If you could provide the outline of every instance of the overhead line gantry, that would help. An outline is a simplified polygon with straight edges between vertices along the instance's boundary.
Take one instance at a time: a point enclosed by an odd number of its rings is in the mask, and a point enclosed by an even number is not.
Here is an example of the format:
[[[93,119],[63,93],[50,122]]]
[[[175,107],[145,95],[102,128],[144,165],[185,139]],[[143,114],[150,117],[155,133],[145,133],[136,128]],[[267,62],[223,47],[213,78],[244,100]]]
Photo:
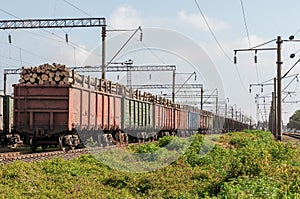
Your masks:
[[[105,40],[106,36],[106,19],[102,17],[103,18],[71,18],[49,19],[28,19],[6,20],[0,20],[0,29],[4,30],[11,29],[34,29],[57,28],[63,28],[86,27],[101,27],[102,29],[101,33],[102,41],[102,79],[106,79],[105,71],[106,73],[106,59],[105,61],[106,53],[106,44]],[[11,43],[11,37],[9,34],[9,40]],[[66,37],[67,39],[67,34]]]

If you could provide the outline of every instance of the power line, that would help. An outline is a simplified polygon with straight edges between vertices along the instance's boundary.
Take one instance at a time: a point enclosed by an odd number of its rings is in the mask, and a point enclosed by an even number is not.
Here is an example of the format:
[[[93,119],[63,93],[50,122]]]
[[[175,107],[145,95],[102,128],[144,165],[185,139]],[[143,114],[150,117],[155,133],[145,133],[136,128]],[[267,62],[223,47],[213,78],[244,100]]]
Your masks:
[[[252,46],[251,44],[249,31],[247,23],[245,11],[243,2],[244,1],[240,0],[240,3],[242,11],[244,23],[247,36],[248,40],[249,48],[253,47]],[[255,62],[255,66],[256,70],[257,81],[260,81],[259,78],[257,63],[258,62]]]
[[[144,48],[146,48],[146,50],[147,50],[162,63],[165,64],[165,62],[150,48],[142,41],[140,41]],[[66,0],[62,0],[66,3],[76,9],[90,17],[94,17],[93,16],[84,10],[73,4]],[[108,26],[113,30],[117,30],[117,29],[109,25]],[[124,32],[124,34],[129,35],[127,32]],[[138,41],[138,39],[134,39],[137,41]]]
[[[91,15],[87,12],[73,4],[66,0],[63,0],[63,1],[71,6],[76,9],[87,15],[91,17],[94,17]]]
[[[20,19],[20,18],[15,15],[12,14],[7,11],[4,10],[0,8],[0,12],[1,11],[7,14],[8,15],[9,15],[15,18]]]
[[[218,40],[212,29],[209,24],[207,20],[198,3],[197,0],[195,0],[196,5],[201,15],[205,22],[205,23],[207,26],[210,32],[218,46],[230,62],[230,63],[234,63],[233,62],[228,54],[227,54],[222,46]],[[244,89],[245,91],[246,89],[245,84],[244,84],[239,71],[237,66],[236,65],[235,63],[235,67],[240,81],[242,86]]]
[[[197,1],[198,0],[195,0],[196,5],[200,13],[201,14],[204,21],[209,30],[215,41],[223,53],[228,59],[231,63],[232,61],[229,55],[227,54],[222,46],[216,37],[216,36],[209,24],[206,18],[199,5]]]
[[[300,29],[298,29],[293,35],[295,36],[296,35],[300,32]]]
[[[243,2],[244,1],[240,0],[241,7],[243,16],[244,22],[245,27],[248,40],[249,47],[251,48],[251,44],[250,39],[249,32],[246,19],[245,11],[244,7]]]
[[[46,61],[50,61],[53,59],[49,58],[43,57],[31,51],[25,49],[13,44],[8,44],[4,42],[1,42],[0,40],[0,44],[1,43],[5,45],[9,45],[15,48],[27,53],[39,58],[42,60]]]
[[[0,57],[10,60],[21,62],[22,61],[24,63],[26,63],[30,65],[34,65],[34,64],[29,62],[23,61],[20,59],[16,59],[11,57],[3,56],[5,55],[0,55]]]

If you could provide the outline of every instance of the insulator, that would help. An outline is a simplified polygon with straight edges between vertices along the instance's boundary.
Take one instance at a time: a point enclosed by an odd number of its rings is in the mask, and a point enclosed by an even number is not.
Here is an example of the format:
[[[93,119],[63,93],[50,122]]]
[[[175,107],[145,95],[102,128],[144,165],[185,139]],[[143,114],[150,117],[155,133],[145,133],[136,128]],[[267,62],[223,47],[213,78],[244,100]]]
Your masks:
[[[66,43],[68,43],[68,34],[66,34],[65,37]]]
[[[196,81],[197,80],[197,76],[195,72],[195,76],[194,80]]]
[[[254,58],[254,63],[257,63],[257,55],[255,55]]]
[[[251,85],[249,88],[249,92],[250,94],[252,90],[251,89]]]
[[[117,75],[117,79],[119,82],[119,75]]]
[[[149,78],[151,81],[152,76],[151,78],[151,74],[149,74]]]
[[[263,85],[261,85],[261,92],[263,92]]]
[[[10,33],[8,36],[9,44],[13,43],[12,42]]]
[[[143,32],[140,32],[140,43],[143,39]]]
[[[237,64],[237,58],[238,57],[234,56],[234,64]]]

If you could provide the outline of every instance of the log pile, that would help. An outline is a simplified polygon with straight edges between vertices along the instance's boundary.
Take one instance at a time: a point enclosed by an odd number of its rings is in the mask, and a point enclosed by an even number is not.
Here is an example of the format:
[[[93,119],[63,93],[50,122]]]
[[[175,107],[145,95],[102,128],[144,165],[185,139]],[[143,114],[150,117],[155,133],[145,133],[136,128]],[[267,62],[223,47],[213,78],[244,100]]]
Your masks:
[[[143,92],[136,90],[131,90],[125,86],[112,82],[108,80],[94,78],[89,76],[81,75],[73,71],[69,68],[62,64],[52,63],[54,64],[43,64],[38,66],[32,67],[23,67],[21,72],[19,82],[20,84],[33,85],[71,85],[78,86],[89,89],[96,90],[101,92],[122,95],[136,99],[145,101],[163,103],[169,103],[157,98],[155,100],[153,95],[149,93]]]
[[[45,64],[38,66],[25,68],[27,67],[22,67],[22,71],[20,75],[19,83],[22,84],[28,84],[49,85],[68,85],[72,83],[72,77],[71,79],[72,74],[71,70],[66,67],[65,65],[57,64],[53,63],[52,65],[50,64]]]

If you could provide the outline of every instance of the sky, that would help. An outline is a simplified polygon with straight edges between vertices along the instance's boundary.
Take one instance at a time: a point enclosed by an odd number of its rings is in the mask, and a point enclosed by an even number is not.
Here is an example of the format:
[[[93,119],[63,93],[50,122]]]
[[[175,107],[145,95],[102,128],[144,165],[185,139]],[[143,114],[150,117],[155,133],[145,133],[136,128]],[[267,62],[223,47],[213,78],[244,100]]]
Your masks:
[[[204,85],[204,95],[207,95],[205,110],[216,111],[215,102],[217,98],[209,97],[218,93],[218,110],[224,114],[227,106],[227,114],[231,114],[232,110],[240,112],[253,120],[257,120],[257,105],[254,101],[258,101],[260,111],[258,112],[259,120],[265,120],[268,116],[270,105],[270,98],[273,86],[265,85],[261,93],[261,87],[253,86],[250,94],[249,85],[265,82],[270,84],[276,75],[276,51],[257,51],[257,64],[254,63],[254,52],[237,52],[237,64],[233,64],[233,53],[235,49],[247,49],[275,39],[280,36],[287,41],[290,35],[294,35],[296,40],[300,37],[299,8],[300,2],[295,0],[280,1],[262,0],[231,0],[227,1],[215,0],[206,1],[202,0],[154,0],[150,1],[140,0],[113,0],[109,1],[97,0],[46,0],[42,1],[32,0],[23,1],[15,0],[2,2],[0,10],[0,20],[21,19],[55,18],[105,17],[107,26],[107,51],[106,60],[109,61],[140,25],[142,29],[143,39],[139,41],[140,31],[135,34],[113,61],[118,62],[123,62],[131,58],[136,65],[176,65],[176,83],[181,84],[197,83]],[[74,28],[70,29],[0,30],[0,89],[3,89],[3,68],[16,68],[40,65],[44,63],[61,63],[69,66],[100,65],[101,47],[101,28]],[[299,103],[286,103],[300,101],[300,94],[297,79],[293,76],[282,80],[285,100],[283,104],[283,121],[286,125],[289,117],[299,108]],[[172,76],[170,72],[146,72],[144,73],[132,73],[132,84],[168,84],[172,82]],[[295,42],[284,42],[282,46],[283,74],[288,71],[299,58],[300,43]],[[128,74],[115,73],[106,75],[110,80],[126,84]],[[11,85],[18,82],[18,76],[10,76],[8,90],[12,92]],[[296,75],[300,70],[300,63],[290,71],[288,75]],[[150,90],[156,94],[170,95],[170,90],[158,91]],[[277,47],[274,41],[261,47],[272,48]],[[178,89],[176,95],[183,93],[187,95],[188,90]],[[183,103],[189,99],[178,99],[177,102]],[[65,42],[65,34],[68,34],[69,42]],[[8,35],[11,35],[12,43],[8,43]],[[289,56],[292,52],[296,55],[292,60]],[[102,74],[89,74],[97,77]],[[111,30],[129,30],[127,31],[109,31]],[[195,81],[193,71],[197,77]],[[258,94],[259,98],[255,99]]]

